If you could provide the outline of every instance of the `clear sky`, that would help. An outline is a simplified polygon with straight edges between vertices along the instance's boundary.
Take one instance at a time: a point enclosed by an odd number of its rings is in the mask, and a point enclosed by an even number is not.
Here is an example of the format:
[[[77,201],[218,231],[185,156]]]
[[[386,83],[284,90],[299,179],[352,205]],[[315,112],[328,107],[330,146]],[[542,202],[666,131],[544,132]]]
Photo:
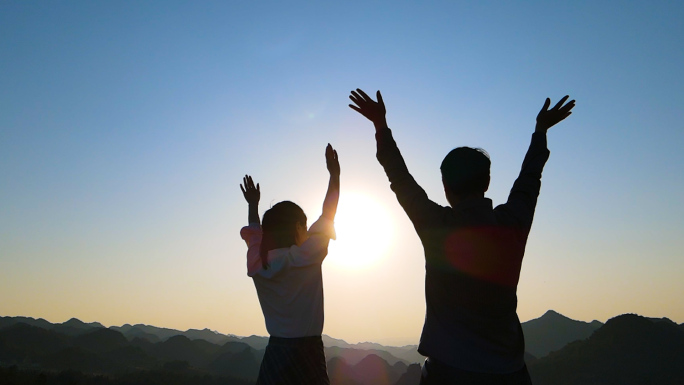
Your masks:
[[[485,148],[492,157],[492,183],[487,196],[502,204],[519,170],[537,114],[546,96],[556,100],[568,93],[578,103],[571,117],[549,131],[550,156],[521,274],[518,311],[521,321],[537,318],[550,308],[577,320],[602,320],[627,312],[684,322],[684,172],[684,75],[684,3],[667,1],[487,2],[233,2],[42,2],[4,1],[0,3],[0,315],[41,317],[59,323],[72,317],[105,324],[142,323],[179,329],[206,328],[239,335],[267,334],[254,287],[246,275],[245,246],[238,233],[247,220],[247,207],[238,186],[246,172],[262,185],[261,212],[283,199],[300,203],[312,222],[319,216],[327,182],[323,150],[329,141],[338,149],[343,173],[337,237],[323,266],[326,320],[324,333],[353,342],[417,343],[424,316],[422,247],[412,227],[394,197],[381,167],[376,161],[372,124],[347,107],[350,89],[382,90],[388,111],[387,119],[411,172],[433,200],[445,205],[438,166],[448,150],[463,145]]]

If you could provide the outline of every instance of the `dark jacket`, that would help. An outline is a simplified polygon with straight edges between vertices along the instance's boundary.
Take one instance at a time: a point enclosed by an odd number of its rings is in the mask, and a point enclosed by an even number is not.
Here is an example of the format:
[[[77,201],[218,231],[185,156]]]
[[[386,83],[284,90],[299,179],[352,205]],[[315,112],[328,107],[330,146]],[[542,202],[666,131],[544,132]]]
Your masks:
[[[524,364],[524,339],[520,323],[516,313],[517,301],[516,290],[526,243],[531,226],[540,186],[543,167],[549,156],[545,134],[534,133],[519,176],[515,182],[506,203],[493,208],[491,200],[486,198],[468,200],[451,207],[443,207],[431,200],[410,174],[392,136],[391,130],[387,128],[376,133],[377,147],[377,158],[384,168],[399,202],[411,220],[424,248],[426,263],[425,295],[426,299],[426,316],[418,352],[445,364],[468,371],[488,373],[509,373],[520,369]]]

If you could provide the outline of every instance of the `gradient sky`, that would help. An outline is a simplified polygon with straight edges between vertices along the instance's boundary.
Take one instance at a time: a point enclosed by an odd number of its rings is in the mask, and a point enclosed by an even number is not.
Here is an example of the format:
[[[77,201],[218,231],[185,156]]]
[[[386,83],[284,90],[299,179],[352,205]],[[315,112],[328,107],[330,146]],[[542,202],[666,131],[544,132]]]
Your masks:
[[[424,316],[424,261],[419,239],[394,197],[381,167],[376,161],[372,124],[347,107],[350,89],[382,90],[388,111],[387,119],[411,172],[433,200],[445,205],[438,166],[448,150],[463,145],[485,148],[492,157],[492,183],[487,196],[502,204],[519,170],[537,114],[546,96],[556,100],[568,93],[578,102],[572,117],[549,131],[550,156],[521,274],[518,313],[522,322],[542,315],[548,308],[584,322],[632,313],[684,322],[684,172],[684,75],[684,23],[684,3],[667,1],[487,2],[246,2],[46,2],[2,1],[0,9],[0,315],[41,317],[56,323],[74,317],[111,326],[135,322],[180,329],[207,328],[238,335],[267,334],[253,284],[246,275],[244,243],[237,234],[247,219],[247,207],[238,186],[244,174],[250,173],[262,187],[261,214],[274,203],[287,199],[300,203],[312,222],[319,216],[327,182],[323,151],[328,141],[338,149],[342,168],[342,188],[338,236],[323,267],[326,320],[324,333],[350,342],[417,343]],[[350,228],[381,245],[369,256],[360,237],[342,237]],[[345,255],[356,253],[373,262],[356,268],[345,263]]]

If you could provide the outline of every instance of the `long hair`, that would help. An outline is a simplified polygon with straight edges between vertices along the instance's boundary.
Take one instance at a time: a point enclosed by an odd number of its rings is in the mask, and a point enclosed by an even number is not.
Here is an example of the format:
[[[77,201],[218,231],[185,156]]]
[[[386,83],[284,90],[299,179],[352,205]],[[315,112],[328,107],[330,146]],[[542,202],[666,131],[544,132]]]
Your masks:
[[[307,219],[302,209],[296,204],[290,201],[283,201],[276,204],[264,213],[262,223],[262,238],[259,256],[264,269],[268,269],[268,262],[267,257],[270,250],[289,247],[296,244],[296,240],[297,230],[296,226],[298,223],[306,228]]]

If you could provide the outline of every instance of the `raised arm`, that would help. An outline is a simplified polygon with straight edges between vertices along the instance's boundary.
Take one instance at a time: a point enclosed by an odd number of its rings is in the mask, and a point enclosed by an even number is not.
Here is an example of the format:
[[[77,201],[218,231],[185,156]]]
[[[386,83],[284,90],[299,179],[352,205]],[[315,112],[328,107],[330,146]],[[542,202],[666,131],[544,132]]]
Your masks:
[[[395,193],[400,204],[417,228],[430,219],[442,207],[430,200],[425,192],[418,184],[409,172],[402,156],[392,136],[391,130],[387,126],[385,105],[380,91],[376,92],[377,102],[373,101],[367,94],[360,89],[351,92],[350,100],[355,103],[348,106],[371,121],[375,125],[377,148],[377,159],[383,167],[390,182],[391,188]]]
[[[340,180],[340,166],[337,152],[329,143],[326,148],[325,155],[327,168],[330,174],[330,178],[328,188],[324,202],[322,216],[333,221],[337,210],[339,198]]]
[[[247,175],[243,178],[243,184],[239,185],[248,204],[248,223],[260,225],[260,222],[258,212],[258,206],[260,198],[260,188],[258,182],[255,186],[251,176]]]
[[[569,96],[564,96],[552,109],[548,109],[551,101],[548,97],[537,117],[535,131],[532,137],[531,143],[523,162],[520,173],[513,186],[509,195],[507,203],[497,209],[512,215],[515,221],[519,226],[527,231],[531,227],[541,185],[541,179],[543,168],[549,156],[546,137],[548,129],[568,117],[575,104],[574,99],[564,105]]]

